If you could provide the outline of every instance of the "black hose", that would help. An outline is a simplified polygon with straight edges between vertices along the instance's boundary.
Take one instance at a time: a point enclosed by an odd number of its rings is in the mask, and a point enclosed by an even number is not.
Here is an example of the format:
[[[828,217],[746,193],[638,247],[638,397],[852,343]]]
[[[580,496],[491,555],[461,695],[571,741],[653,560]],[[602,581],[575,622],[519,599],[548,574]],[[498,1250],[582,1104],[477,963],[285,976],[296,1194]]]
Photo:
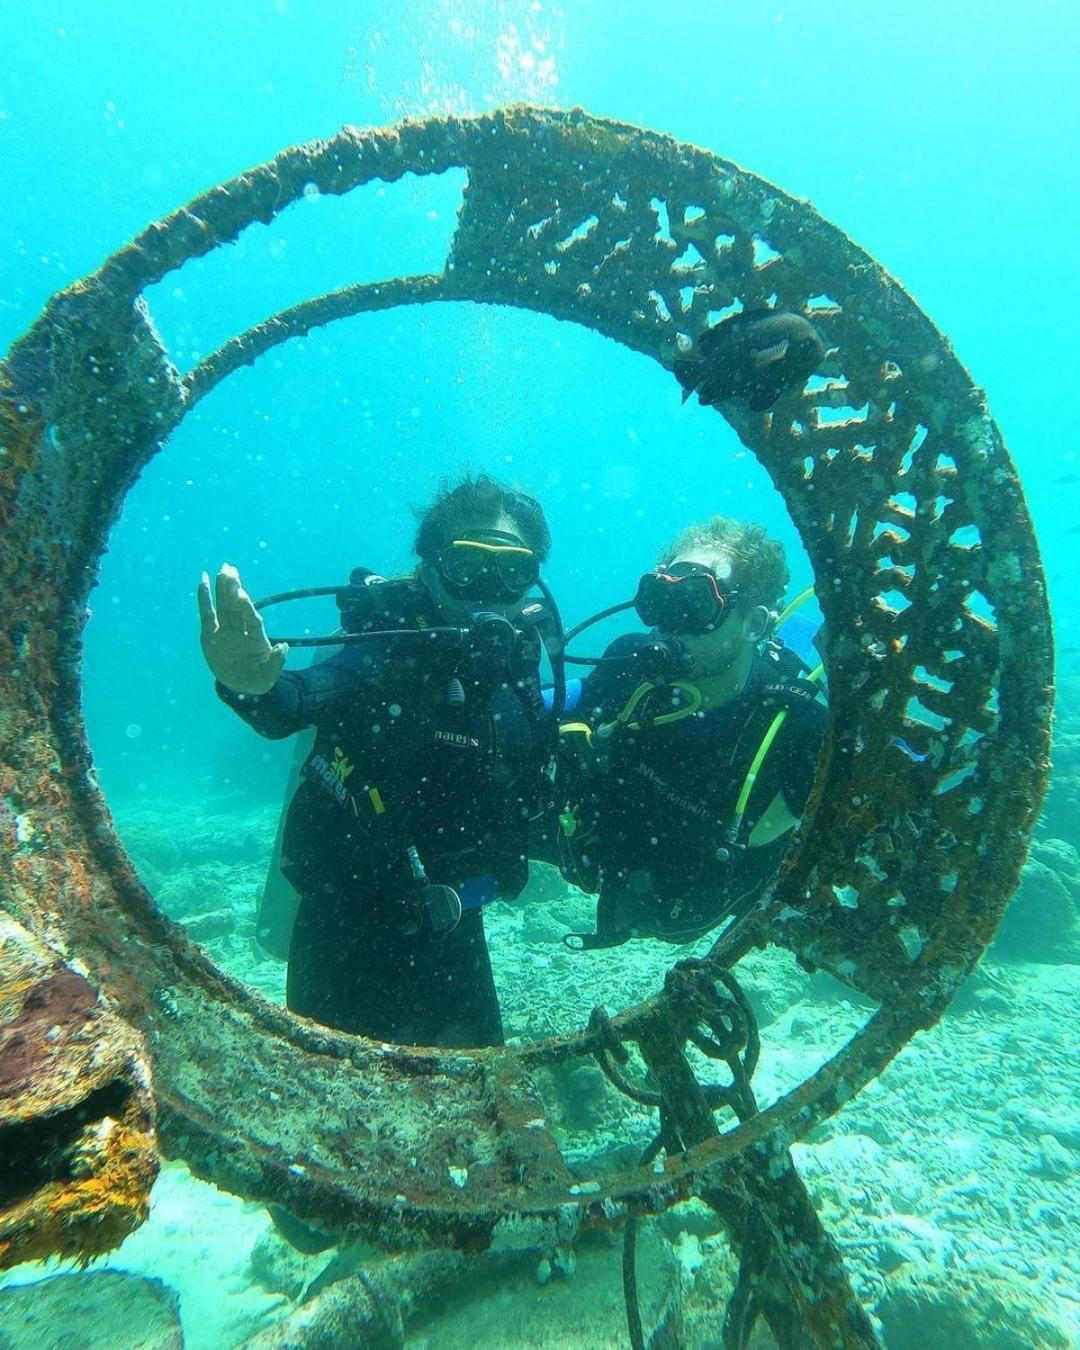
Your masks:
[[[465,628],[445,627],[431,627],[423,629],[411,629],[373,630],[360,633],[341,632],[336,635],[321,637],[285,637],[268,635],[267,640],[273,644],[285,643],[291,648],[353,645],[372,639],[401,638],[423,638],[442,635],[451,635],[461,638],[467,635],[469,630]]]
[[[334,586],[314,587],[274,594],[254,602],[254,608],[260,611],[266,607],[287,601],[330,595],[339,595],[344,591],[352,589],[349,583]]]
[[[629,1334],[632,1350],[645,1350],[645,1341],[637,1291],[636,1270],[636,1244],[638,1220],[635,1215],[627,1220],[624,1236],[623,1259],[623,1284]]]
[[[581,632],[597,623],[620,612],[633,608],[635,602],[630,600],[606,608],[584,620],[572,628],[563,638],[564,646],[568,646]]]
[[[553,717],[556,725],[565,710],[567,696],[565,647],[567,642],[560,611],[552,593],[544,580],[538,577],[537,585],[544,597],[554,624],[555,632],[555,640],[546,644],[553,674]]]

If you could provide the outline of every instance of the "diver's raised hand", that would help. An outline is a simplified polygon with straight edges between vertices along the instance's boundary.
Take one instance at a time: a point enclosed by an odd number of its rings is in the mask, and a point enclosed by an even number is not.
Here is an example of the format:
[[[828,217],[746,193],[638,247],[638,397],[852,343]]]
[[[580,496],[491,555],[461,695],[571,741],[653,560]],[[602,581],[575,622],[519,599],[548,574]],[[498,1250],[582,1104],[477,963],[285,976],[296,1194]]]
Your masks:
[[[271,644],[266,635],[263,622],[250,597],[242,587],[238,572],[232,565],[225,563],[216,577],[216,608],[211,594],[209,574],[203,572],[197,593],[201,627],[201,646],[205,659],[216,679],[235,692],[251,695],[265,694],[278,678],[288,651],[287,643]]]

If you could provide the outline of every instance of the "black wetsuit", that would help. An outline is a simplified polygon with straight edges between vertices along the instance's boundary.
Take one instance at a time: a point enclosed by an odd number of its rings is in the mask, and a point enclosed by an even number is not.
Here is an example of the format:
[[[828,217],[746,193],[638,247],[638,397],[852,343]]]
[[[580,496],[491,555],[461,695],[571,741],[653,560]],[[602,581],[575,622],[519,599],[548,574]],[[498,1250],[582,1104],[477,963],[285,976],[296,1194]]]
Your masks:
[[[492,651],[437,636],[381,638],[347,646],[329,659],[304,670],[283,672],[268,694],[248,698],[217,685],[220,696],[258,732],[274,740],[313,726],[317,735],[288,812],[282,847],[282,869],[301,897],[289,952],[288,1007],[328,1025],[399,1043],[477,1046],[502,1043],[502,1025],[479,907],[466,909],[457,927],[444,937],[413,930],[417,887],[406,852],[414,847],[430,882],[454,886],[480,878],[501,897],[514,897],[527,881],[527,832],[548,751],[538,680],[539,644],[534,634],[520,634],[516,658],[508,663]],[[427,592],[416,583],[377,580],[359,613],[345,616],[349,630],[424,629],[442,623]]]
[[[620,727],[588,744],[570,732],[562,738],[574,747],[559,767],[569,832],[562,839],[563,870],[580,885],[599,894],[596,938],[585,945],[612,945],[637,934],[684,942],[708,930],[729,914],[744,912],[771,879],[789,841],[789,834],[762,846],[746,847],[749,834],[780,791],[792,815],[800,815],[811,787],[827,714],[813,687],[792,671],[793,657],[774,647],[755,655],[746,687],[731,703],[656,726],[653,720],[680,709],[680,690],[662,685],[649,694],[627,721],[641,728]],[[616,640],[605,653],[606,660],[585,681],[577,712],[594,730],[616,719],[641,682],[640,672],[626,658],[648,638],[633,633]],[[749,767],[774,718],[783,709],[788,714],[759,771],[734,850],[726,834]]]

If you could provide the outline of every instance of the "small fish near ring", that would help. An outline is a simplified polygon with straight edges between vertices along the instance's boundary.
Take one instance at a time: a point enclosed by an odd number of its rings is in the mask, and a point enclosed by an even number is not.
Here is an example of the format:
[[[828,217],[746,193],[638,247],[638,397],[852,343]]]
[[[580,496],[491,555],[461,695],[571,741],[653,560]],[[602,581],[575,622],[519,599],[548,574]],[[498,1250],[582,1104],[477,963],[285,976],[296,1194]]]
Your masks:
[[[819,333],[804,316],[791,312],[757,308],[733,314],[714,327],[706,329],[696,340],[692,354],[675,359],[673,370],[683,388],[683,403],[696,391],[701,406],[715,406],[729,399],[740,399],[753,411],[764,412],[786,391],[801,386],[819,367],[827,350]]]

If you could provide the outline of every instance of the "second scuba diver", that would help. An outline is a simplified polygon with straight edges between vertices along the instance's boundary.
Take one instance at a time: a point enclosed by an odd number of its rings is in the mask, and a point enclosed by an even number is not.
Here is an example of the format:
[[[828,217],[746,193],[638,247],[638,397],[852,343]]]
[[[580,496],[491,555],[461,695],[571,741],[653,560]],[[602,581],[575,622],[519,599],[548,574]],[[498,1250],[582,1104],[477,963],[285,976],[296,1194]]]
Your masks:
[[[220,697],[260,734],[275,740],[313,726],[316,737],[288,811],[282,841],[282,869],[301,897],[288,955],[287,1002],[290,1009],[330,1026],[397,1043],[466,1047],[501,1044],[504,1032],[484,932],[482,906],[491,899],[516,897],[526,883],[528,824],[538,809],[551,747],[538,678],[543,605],[525,600],[550,549],[550,533],[538,501],[480,475],[444,492],[421,518],[415,546],[420,563],[414,576],[390,581],[360,568],[337,593],[345,636],[340,651],[306,670],[283,670],[287,646],[267,639],[262,618],[233,568],[223,567],[216,580],[216,609],[205,573],[198,592],[203,649]]]
[[[772,879],[806,802],[824,732],[826,710],[812,681],[800,677],[807,667],[792,651],[770,638],[788,576],[783,548],[760,527],[719,516],[685,530],[640,582],[633,606],[651,632],[623,635],[609,646],[581,687],[577,721],[564,722],[557,780],[558,824],[549,816],[534,856],[558,857],[565,877],[598,896],[596,933],[568,935],[569,946],[610,948],[636,936],[688,942],[749,907]]]

